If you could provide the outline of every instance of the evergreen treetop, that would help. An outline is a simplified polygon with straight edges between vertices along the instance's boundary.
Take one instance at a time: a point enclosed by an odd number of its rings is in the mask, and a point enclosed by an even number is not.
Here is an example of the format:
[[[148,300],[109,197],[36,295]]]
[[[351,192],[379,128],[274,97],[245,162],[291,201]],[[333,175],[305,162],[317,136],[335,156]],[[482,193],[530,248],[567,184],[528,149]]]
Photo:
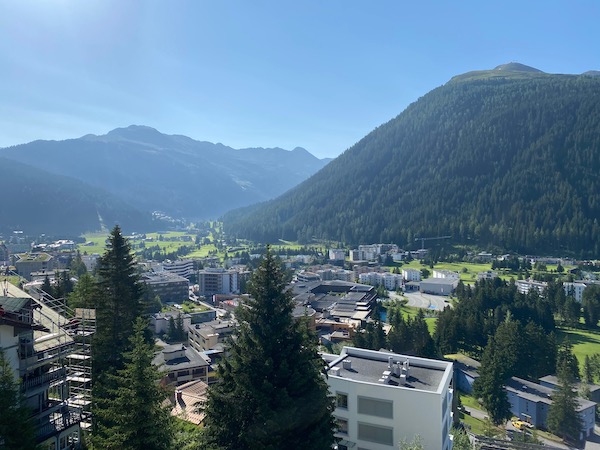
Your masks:
[[[250,299],[239,307],[236,314],[240,324],[236,337],[230,341],[230,357],[221,364],[219,372],[221,381],[210,388],[206,411],[206,435],[211,446],[219,448],[270,449],[329,449],[333,443],[332,399],[328,395],[328,388],[322,374],[324,363],[317,353],[314,336],[308,328],[305,320],[296,321],[292,316],[293,300],[287,291],[279,263],[268,249],[249,286]]]
[[[102,372],[118,370],[123,368],[123,353],[129,349],[129,339],[133,334],[135,319],[142,314],[142,300],[143,290],[139,280],[139,276],[135,269],[135,262],[128,241],[124,238],[118,225],[113,228],[109,236],[105,253],[99,260],[98,267],[98,281],[95,295],[96,319],[96,331],[93,344],[94,358],[94,373],[96,377]]]
[[[108,394],[98,399],[95,411],[98,426],[92,437],[94,448],[106,450],[165,450],[170,449],[174,431],[173,419],[168,408],[163,405],[168,393],[158,384],[162,375],[152,363],[154,346],[146,341],[145,334],[147,323],[144,319],[138,318],[134,326],[134,333],[130,340],[132,349],[124,354],[125,366],[115,374],[106,374],[111,382],[106,389]]]

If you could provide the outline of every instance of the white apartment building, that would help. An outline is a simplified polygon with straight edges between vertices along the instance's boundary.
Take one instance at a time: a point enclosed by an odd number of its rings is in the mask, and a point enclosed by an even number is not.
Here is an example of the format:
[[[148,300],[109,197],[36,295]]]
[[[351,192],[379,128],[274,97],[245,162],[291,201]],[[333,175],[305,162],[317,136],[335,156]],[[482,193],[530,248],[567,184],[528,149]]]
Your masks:
[[[530,280],[516,280],[515,284],[519,293],[526,294],[532,289],[536,289],[540,295],[548,287],[546,282],[537,281],[529,279]]]
[[[239,289],[238,272],[234,270],[226,270],[222,268],[207,268],[198,272],[199,295],[229,294],[239,293]]]
[[[379,273],[377,272],[359,273],[359,282],[376,286],[382,285],[388,290],[394,291],[402,287],[403,279],[401,275],[388,272]]]
[[[432,273],[432,277],[434,278],[447,279],[460,279],[460,276],[458,272],[450,271],[451,270],[437,269],[433,269]]]
[[[175,274],[188,279],[194,274],[194,263],[190,258],[185,260],[178,260],[172,261],[168,260],[163,262],[163,267],[164,271]]]
[[[353,271],[341,269],[324,269],[322,270],[317,270],[316,274],[318,275],[320,279],[324,281],[337,280],[345,281],[350,282],[354,282],[356,277]]]
[[[339,261],[344,261],[345,259],[345,253],[346,253],[344,249],[329,249],[329,258],[330,260]]]
[[[409,282],[414,281],[421,281],[421,273],[418,269],[408,268],[406,269],[402,269],[402,275],[405,281]]]
[[[579,282],[564,282],[563,285],[566,295],[572,295],[577,302],[582,302],[582,298],[584,289],[586,288],[586,284]]]
[[[327,381],[331,394],[337,399],[334,414],[338,424],[336,436],[341,439],[338,444],[339,450],[395,450],[401,440],[412,441],[418,434],[422,439],[425,450],[450,450],[452,446],[451,428],[453,391],[452,387],[453,365],[449,362],[350,347],[344,347],[340,355],[322,355],[327,363]]]

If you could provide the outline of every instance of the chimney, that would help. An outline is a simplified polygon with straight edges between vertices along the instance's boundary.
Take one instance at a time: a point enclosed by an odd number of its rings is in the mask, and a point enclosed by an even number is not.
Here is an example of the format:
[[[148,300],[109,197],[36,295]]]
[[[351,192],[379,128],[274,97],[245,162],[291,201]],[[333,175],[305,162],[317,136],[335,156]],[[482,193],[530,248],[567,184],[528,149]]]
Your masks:
[[[351,365],[351,360],[349,359],[344,359],[342,365],[343,365],[343,369],[347,370],[351,370],[352,366]]]

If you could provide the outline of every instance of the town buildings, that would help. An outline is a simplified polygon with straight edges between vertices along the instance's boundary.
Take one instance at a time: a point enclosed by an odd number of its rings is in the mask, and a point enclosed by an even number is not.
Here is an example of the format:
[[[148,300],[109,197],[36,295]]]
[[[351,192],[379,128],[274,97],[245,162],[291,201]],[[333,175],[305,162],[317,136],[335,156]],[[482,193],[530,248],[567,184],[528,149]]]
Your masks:
[[[338,450],[354,449],[389,450],[396,448],[403,438],[410,441],[418,435],[423,439],[423,445],[426,450],[449,450],[453,447],[451,435],[453,390],[452,386],[453,364],[448,362],[350,347],[344,347],[340,355],[322,355],[327,364],[327,382],[331,393],[336,399],[335,416],[337,423]]]
[[[150,290],[154,296],[159,296],[162,302],[166,303],[170,302],[175,303],[182,303],[189,299],[189,281],[185,278],[176,274],[167,272],[149,272],[141,275],[141,280]]]

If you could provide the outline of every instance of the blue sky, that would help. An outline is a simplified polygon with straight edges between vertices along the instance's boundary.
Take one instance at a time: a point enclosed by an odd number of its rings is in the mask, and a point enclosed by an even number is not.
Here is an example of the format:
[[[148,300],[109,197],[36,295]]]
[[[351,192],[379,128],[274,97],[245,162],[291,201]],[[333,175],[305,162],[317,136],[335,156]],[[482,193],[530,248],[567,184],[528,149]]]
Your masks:
[[[600,1],[578,1],[392,1],[310,0],[306,1],[100,0],[0,0],[0,147],[41,139],[68,139],[90,133],[103,134],[112,129],[133,124],[149,125],[167,134],[184,134],[196,139],[222,143],[237,148],[256,146],[292,148],[300,145],[319,157],[335,157],[376,127],[399,114],[408,105],[457,74],[517,61],[550,73],[577,73],[600,69],[600,26]]]

